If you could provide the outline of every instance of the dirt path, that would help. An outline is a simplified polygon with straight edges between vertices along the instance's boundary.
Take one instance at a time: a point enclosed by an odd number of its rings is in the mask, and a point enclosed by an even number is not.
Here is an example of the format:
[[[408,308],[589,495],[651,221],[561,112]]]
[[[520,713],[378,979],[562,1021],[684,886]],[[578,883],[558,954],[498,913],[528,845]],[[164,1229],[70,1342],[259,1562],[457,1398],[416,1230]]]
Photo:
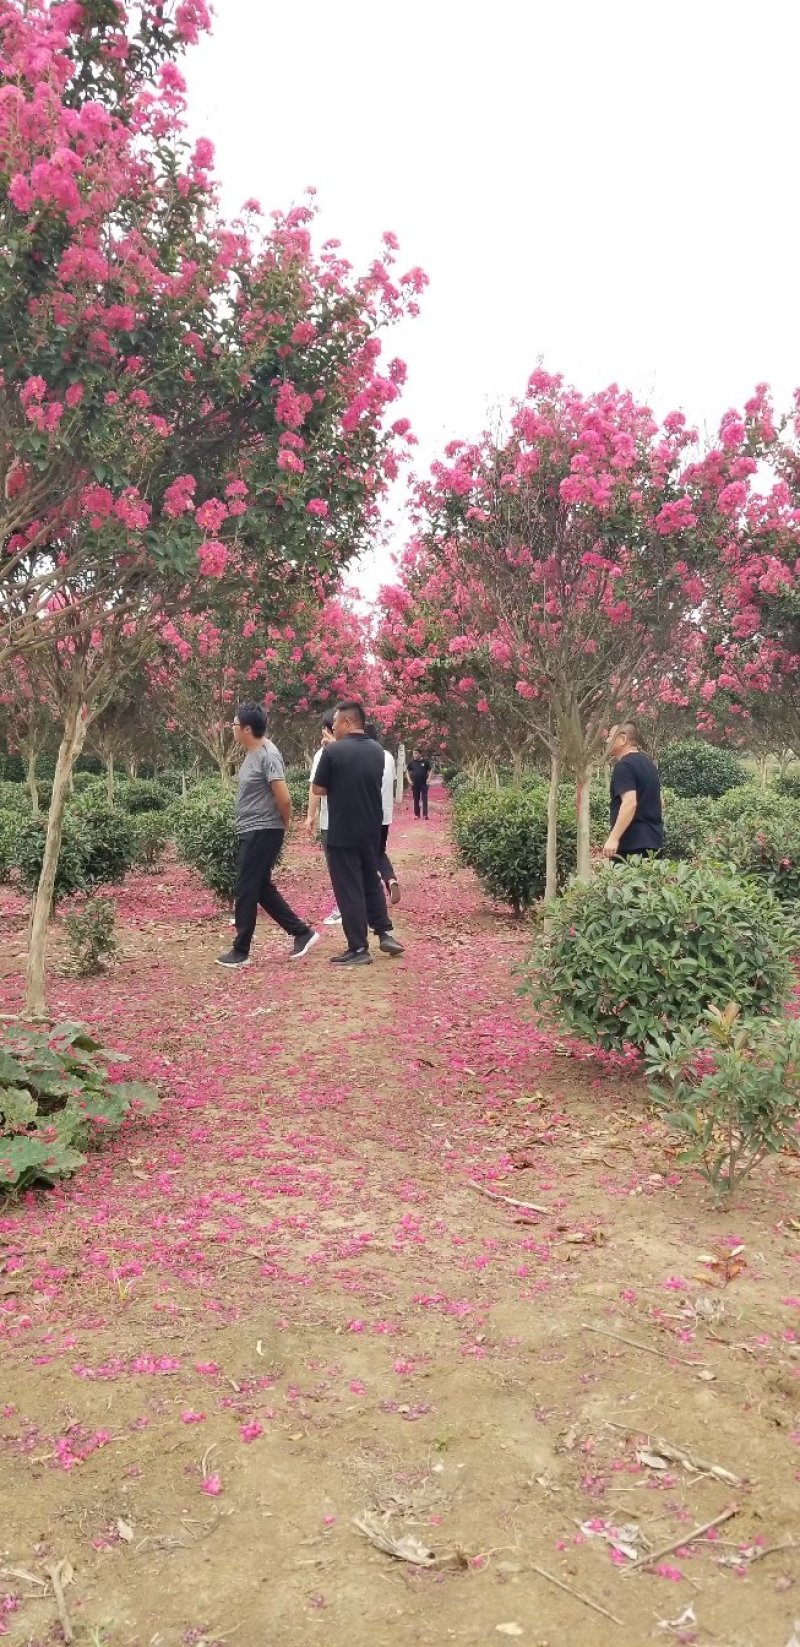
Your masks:
[[[677,1171],[631,1074],[575,1059],[533,1021],[511,969],[526,953],[526,932],[489,908],[452,860],[438,807],[428,827],[406,819],[392,832],[405,892],[397,928],[409,942],[406,960],[341,977],[325,965],[336,936],[299,966],[286,965],[283,939],[261,923],[253,967],[235,978],[212,966],[227,929],[184,873],[133,881],[119,893],[125,956],[109,980],[85,985],[53,975],[52,1006],[97,1023],[170,1093],[158,1120],[129,1131],[64,1190],[0,1210],[0,1628],[14,1644],[62,1640],[46,1568],[67,1561],[65,1599],[77,1642],[123,1647],[391,1646],[519,1640],[534,1647],[682,1641],[728,1647],[785,1647],[800,1611],[800,1549],[760,1553],[800,1536],[800,1208],[789,1163],[764,1171],[735,1212],[715,1213],[702,1186]],[[293,903],[316,918],[326,911],[319,857],[296,842],[283,883]],[[436,1553],[433,1567],[410,1566],[376,1549],[352,1525],[365,1511]],[[704,1541],[634,1573],[611,1542],[653,1553],[735,1505],[739,1512]],[[0,989],[2,1011],[17,1005],[23,912],[7,893],[0,914],[9,938]],[[658,1456],[658,1437],[743,1479],[735,1483]],[[486,1189],[544,1209],[536,1212],[488,1197]]]

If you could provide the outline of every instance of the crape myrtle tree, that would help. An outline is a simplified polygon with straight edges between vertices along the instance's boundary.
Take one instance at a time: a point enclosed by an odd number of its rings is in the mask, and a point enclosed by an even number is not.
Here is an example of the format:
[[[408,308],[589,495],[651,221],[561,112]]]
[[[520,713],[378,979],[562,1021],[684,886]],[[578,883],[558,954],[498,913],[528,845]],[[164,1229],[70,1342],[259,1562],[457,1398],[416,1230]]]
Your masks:
[[[588,782],[611,723],[638,698],[643,681],[658,680],[664,661],[679,654],[704,602],[713,543],[684,476],[687,448],[696,439],[679,413],[671,414],[660,427],[649,411],[615,386],[587,398],[543,370],[536,370],[504,436],[487,435],[477,444],[452,443],[418,492],[416,545],[398,595],[384,597],[385,621],[378,644],[397,694],[440,726],[449,724],[448,698],[468,705],[486,720],[487,736],[515,723],[517,746],[545,750],[552,766],[547,893],[555,892],[555,837],[558,788],[565,770],[577,781],[579,875],[590,872]],[[406,601],[407,647],[392,615]],[[428,603],[434,589],[438,620],[432,623]]]
[[[385,482],[394,476],[406,428],[388,429],[385,415],[404,377],[400,362],[380,371],[380,327],[413,309],[424,278],[416,269],[396,284],[392,277],[393,237],[365,276],[355,276],[333,242],[314,251],[310,205],[262,223],[254,202],[232,225],[219,217],[208,141],[189,146],[184,135],[184,86],[175,58],[209,21],[203,0],[140,5],[129,15],[117,0],[51,5],[0,0],[0,179],[4,254],[0,274],[0,657],[35,656],[59,696],[62,729],[40,886],[33,905],[27,1007],[43,1011],[44,945],[70,774],[91,721],[128,667],[138,667],[155,627],[174,612],[205,609],[209,594],[279,601],[287,576],[329,574],[369,541]]]
[[[270,735],[278,742],[287,760],[304,758],[317,739],[320,715],[345,694],[354,694],[373,707],[381,679],[371,656],[368,618],[341,591],[325,598],[320,589],[313,593],[301,589],[293,605],[286,590],[282,603],[284,622],[274,622],[274,606],[261,613],[246,599],[201,613],[178,615],[162,624],[160,650],[150,669],[150,692],[163,706],[168,728],[212,758],[224,783],[230,775],[237,755],[230,726],[236,703],[251,696],[268,708]]]

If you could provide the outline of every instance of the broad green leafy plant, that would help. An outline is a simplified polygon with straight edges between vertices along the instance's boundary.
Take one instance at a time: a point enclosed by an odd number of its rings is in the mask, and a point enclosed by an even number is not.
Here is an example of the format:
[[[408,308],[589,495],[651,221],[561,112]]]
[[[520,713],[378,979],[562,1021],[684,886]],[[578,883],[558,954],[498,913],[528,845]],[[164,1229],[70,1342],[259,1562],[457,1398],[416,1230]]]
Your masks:
[[[800,1023],[787,1019],[742,1019],[738,1005],[732,1003],[723,1010],[709,1005],[696,1029],[682,1026],[673,1038],[656,1037],[646,1051],[646,1065],[654,1101],[686,1146],[681,1159],[698,1167],[717,1193],[731,1192],[767,1155],[783,1151],[800,1154]]]
[[[196,870],[207,887],[223,900],[231,900],[234,888],[238,850],[232,794],[217,784],[197,789],[186,801],[176,805],[169,814],[174,825],[177,850],[181,861]]]
[[[103,970],[107,962],[113,958],[117,948],[115,935],[116,907],[114,901],[107,897],[96,896],[88,898],[76,908],[67,912],[64,922],[68,949],[74,972],[79,976],[92,976]]]
[[[709,1004],[734,998],[747,1015],[776,1012],[786,1000],[791,982],[792,937],[789,924],[770,892],[754,881],[711,866],[654,860],[605,867],[588,883],[574,883],[550,910],[549,942],[538,956],[531,986],[533,994],[579,1037],[618,1050],[627,1044],[642,1049],[657,1036],[695,1028]]]
[[[128,1115],[151,1113],[158,1105],[158,1094],[153,1088],[139,1082],[114,1082],[107,1066],[127,1061],[123,1055],[103,1048],[81,1025],[60,1022],[47,1033],[20,1025],[5,1026],[0,1037],[0,1190],[22,1190],[37,1182],[49,1184],[76,1171],[85,1162],[87,1150],[98,1143],[103,1135],[117,1130]]]

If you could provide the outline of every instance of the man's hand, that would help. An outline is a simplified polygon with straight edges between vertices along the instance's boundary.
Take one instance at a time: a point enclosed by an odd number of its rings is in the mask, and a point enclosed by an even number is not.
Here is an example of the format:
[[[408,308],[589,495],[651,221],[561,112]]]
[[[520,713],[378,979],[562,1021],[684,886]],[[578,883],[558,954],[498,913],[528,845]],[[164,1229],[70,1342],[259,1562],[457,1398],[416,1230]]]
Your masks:
[[[317,816],[309,814],[306,819],[306,828],[311,839],[314,840],[316,837],[318,832],[317,825]]]
[[[614,860],[619,854],[619,839],[612,833],[603,845],[602,852],[604,858]]]

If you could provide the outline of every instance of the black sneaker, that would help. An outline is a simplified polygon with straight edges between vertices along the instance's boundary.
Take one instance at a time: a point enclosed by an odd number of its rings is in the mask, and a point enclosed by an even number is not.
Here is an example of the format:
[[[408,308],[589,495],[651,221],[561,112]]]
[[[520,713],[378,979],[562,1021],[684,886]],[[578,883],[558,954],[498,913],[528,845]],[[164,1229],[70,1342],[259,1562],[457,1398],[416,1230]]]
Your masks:
[[[250,956],[232,949],[216,958],[216,964],[226,967],[232,968],[239,967],[250,964]]]
[[[404,952],[404,946],[396,939],[392,933],[388,932],[381,935],[379,945],[381,952],[392,957],[400,957]]]
[[[319,942],[319,934],[311,928],[306,935],[295,937],[292,949],[289,955],[289,961],[297,960],[306,954],[313,946]]]
[[[389,883],[390,900],[393,906],[399,904],[401,900],[401,891],[399,883],[396,879],[392,879]]]
[[[367,950],[360,950],[356,951],[348,949],[330,958],[329,964],[340,966],[362,966],[371,964],[371,958]]]

